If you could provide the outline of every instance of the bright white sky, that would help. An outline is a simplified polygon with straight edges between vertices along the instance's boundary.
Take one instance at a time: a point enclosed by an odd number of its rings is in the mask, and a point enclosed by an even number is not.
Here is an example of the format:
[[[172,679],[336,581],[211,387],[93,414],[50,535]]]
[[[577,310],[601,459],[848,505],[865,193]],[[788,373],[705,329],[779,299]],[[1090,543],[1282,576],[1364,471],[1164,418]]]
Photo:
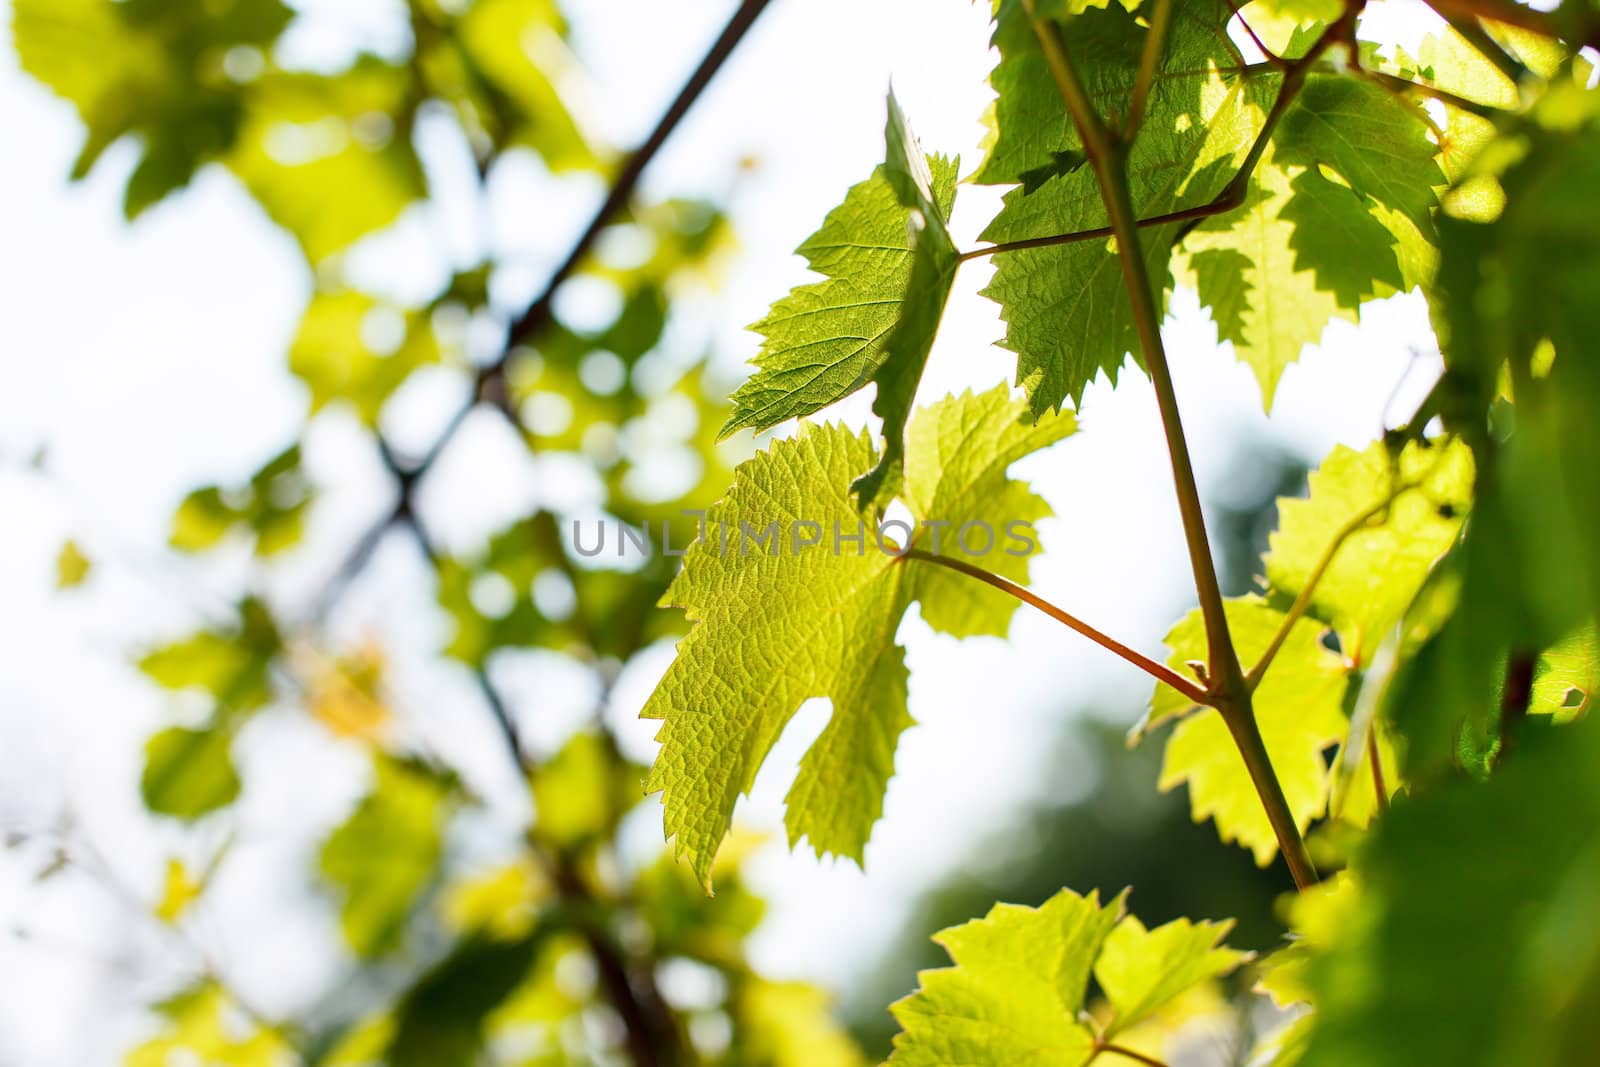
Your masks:
[[[17,71],[7,40],[0,52],[0,346],[0,827],[48,826],[68,811],[132,894],[154,901],[166,855],[201,856],[231,829],[240,840],[194,923],[214,962],[267,1012],[292,1012],[339,972],[327,966],[338,933],[314,893],[314,844],[363,787],[362,759],[289,711],[266,716],[242,745],[246,794],[230,824],[185,834],[138,816],[137,782],[143,737],[186,713],[127,667],[128,651],[185,631],[237,594],[246,562],[176,560],[162,549],[172,506],[197,483],[241,478],[286,444],[302,417],[306,395],[285,369],[284,351],[310,287],[297,251],[218,167],[129,228],[120,217],[120,192],[133,155],[114,149],[84,184],[65,184],[82,132],[72,110]],[[646,178],[650,193],[723,196],[746,155],[761,166],[739,179],[731,202],[743,248],[724,292],[683,327],[735,367],[756,349],[743,327],[806,273],[790,251],[882,156],[883,97],[890,80],[927,147],[977,161],[988,66],[986,5],[957,0],[777,0]],[[775,902],[754,949],[763,968],[842,986],[894,929],[905,902],[960,859],[952,844],[1000,822],[1026,798],[1084,790],[1083,769],[1046,765],[1061,718],[1088,708],[1137,715],[1149,688],[1140,675],[1039,616],[1022,612],[1009,642],[936,638],[913,617],[905,625],[916,728],[907,733],[865,872],[770,845],[757,860],[758,883]],[[1193,598],[1152,393],[1135,372],[1117,389],[1090,387],[1078,436],[1020,467],[1056,508],[1033,572],[1037,589],[1149,652]],[[1336,441],[1360,446],[1411,409],[1436,372],[1424,308],[1415,296],[1368,307],[1361,329],[1339,324],[1284,377],[1272,419],[1263,418],[1253,377],[1222,347],[1190,294],[1180,294],[1166,332],[1200,478],[1212,500],[1224,500],[1257,441],[1278,440],[1314,463]],[[69,876],[34,885],[40,852],[0,853],[0,915],[32,936],[0,942],[0,1065],[78,1067],[106,1063],[149,1023],[126,1008],[163,992],[181,971],[184,951],[91,881]],[[505,843],[522,805],[466,675],[432,660],[445,635],[415,559],[395,540],[335,623],[344,637],[381,634],[397,662],[400,712],[419,736],[466,767],[497,803],[472,845],[487,855]],[[572,5],[592,121],[615,144],[637,142],[727,17],[731,3],[585,0]],[[386,498],[379,465],[351,420],[323,417],[308,440],[308,464],[326,491],[304,549],[268,576],[271,592],[299,608]],[[453,445],[425,504],[448,543],[468,547],[538,496],[542,475],[488,416]],[[597,201],[593,184],[553,185],[532,165],[506,167],[490,191],[493,244],[510,264],[496,291],[513,303],[536,289]],[[428,155],[444,205],[415,212],[357,260],[386,286],[427,295],[442,271],[475,255],[461,172],[447,136],[429,136]],[[924,385],[924,400],[1012,376],[995,306],[977,295],[991,269],[982,260],[963,268]],[[336,61],[356,39],[384,51],[405,39],[398,0],[310,0],[287,48],[303,63]],[[589,682],[551,657],[530,656],[504,673],[534,742],[549,746],[583,713]],[[781,742],[743,815],[754,825],[776,827],[792,769],[827,713],[808,704]],[[442,371],[406,391],[391,422],[402,441],[425,442],[461,395],[461,381]],[[671,652],[663,648],[623,675],[610,716],[631,751],[648,760],[654,728],[633,718]],[[64,597],[52,592],[54,553],[70,534],[101,564],[88,588]],[[969,245],[999,202],[993,190],[962,186],[952,228]],[[1391,5],[1386,19],[1406,41],[1425,23],[1415,9]],[[641,849],[660,837],[653,808],[632,833]],[[27,472],[27,456],[48,443],[52,477]]]

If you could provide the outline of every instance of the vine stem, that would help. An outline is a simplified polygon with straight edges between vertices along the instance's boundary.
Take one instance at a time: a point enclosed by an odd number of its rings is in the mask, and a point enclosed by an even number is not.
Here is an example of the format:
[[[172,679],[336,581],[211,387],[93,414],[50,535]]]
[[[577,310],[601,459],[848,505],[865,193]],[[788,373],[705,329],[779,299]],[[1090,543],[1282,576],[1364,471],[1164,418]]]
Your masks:
[[[1389,497],[1353,516],[1333,536],[1313,567],[1268,645],[1255,665],[1246,675],[1246,684],[1252,692],[1258,686],[1295,625],[1309,608],[1317,587],[1346,541],[1378,515],[1384,512],[1408,486]]]
[[[1377,724],[1373,723],[1368,732],[1367,743],[1367,753],[1371,768],[1374,789],[1376,796],[1376,810],[1381,813],[1387,811],[1389,804],[1389,798],[1377,735]]]
[[[1209,696],[1202,688],[1169,667],[1118,641],[1037,594],[1005,578],[964,561],[909,547],[901,556],[946,568],[983,582],[1038,610],[1142,670],[1156,680],[1177,690],[1190,700],[1203,704],[1208,702]]]
[[[1144,1065],[1148,1067],[1167,1067],[1166,1062],[1124,1046],[1108,1042],[1096,1044],[1094,1056],[1104,1053],[1120,1056]]]
[[[1047,63],[1093,167],[1118,251],[1118,258],[1147,369],[1155,390],[1173,473],[1178,502],[1207,638],[1207,702],[1216,709],[1228,728],[1254,786],[1297,887],[1303,890],[1317,882],[1317,875],[1270,760],[1256,722],[1248,686],[1232,638],[1205,527],[1204,516],[1160,330],[1161,317],[1149,279],[1127,176],[1128,144],[1109,129],[1097,115],[1068,56],[1058,23],[1038,17],[1033,0],[1023,1]],[[1312,61],[1337,35],[1349,34],[1361,3],[1356,0],[1286,75],[1283,87],[1239,173],[1229,186],[1245,182],[1266,149],[1267,140]]]
[[[1137,135],[1145,114],[1148,97],[1163,54],[1173,15],[1174,0],[1155,0],[1130,101],[1129,113],[1123,127],[1122,140],[1131,143]]]
[[[1160,332],[1160,315],[1147,277],[1147,269],[1126,174],[1127,145],[1108,129],[1095,112],[1069,58],[1057,23],[1036,17],[1033,0],[1024,0],[1053,76],[1079,133],[1099,184],[1118,250],[1118,259],[1146,363],[1154,385],[1175,481],[1181,518],[1207,634],[1210,679],[1213,685],[1229,685],[1235,677],[1242,683],[1242,674],[1224,613],[1223,600],[1205,528],[1203,511]]]

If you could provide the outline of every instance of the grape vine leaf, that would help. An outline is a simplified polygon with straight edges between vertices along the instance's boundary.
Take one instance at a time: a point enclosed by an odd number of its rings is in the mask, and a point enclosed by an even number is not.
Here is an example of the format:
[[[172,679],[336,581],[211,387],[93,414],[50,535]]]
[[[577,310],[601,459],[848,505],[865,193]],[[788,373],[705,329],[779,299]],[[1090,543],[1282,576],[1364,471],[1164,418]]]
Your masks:
[[[1263,121],[1262,90],[1278,81],[1276,72],[1244,72],[1242,60],[1222,29],[1232,13],[1220,0],[1206,0],[1176,9],[1167,50],[1150,92],[1143,132],[1131,147],[1127,166],[1132,199],[1140,216],[1148,217],[1211,202],[1233,176]],[[1018,354],[1017,381],[1026,388],[1035,414],[1079,400],[1085,387],[1103,370],[1114,383],[1127,354],[1138,351],[1132,313],[1113,243],[1104,238],[996,253],[996,273],[983,294],[999,303],[1008,329],[1002,345]],[[1015,5],[1001,5],[994,40],[1002,56],[990,79],[998,94],[991,151],[975,178],[985,183],[1023,183],[1006,195],[1003,209],[981,236],[999,243],[1103,228],[1109,223],[1093,167],[1061,167],[1062,156],[1083,150],[1024,12]],[[1101,112],[1126,114],[1147,30],[1118,5],[1074,15],[1064,26],[1065,47]],[[1169,258],[1177,222],[1141,229],[1151,286],[1160,294],[1170,283]]]
[[[1315,166],[1304,170],[1291,181],[1292,194],[1278,217],[1293,227],[1289,245],[1296,252],[1295,269],[1312,271],[1319,289],[1333,294],[1340,308],[1357,309],[1364,300],[1398,291],[1404,286],[1391,232],[1371,213],[1359,194],[1348,186],[1326,179]]]
[[[1225,215],[1203,221],[1184,241],[1184,267],[1203,304],[1211,308],[1221,340],[1233,343],[1235,356],[1253,370],[1261,389],[1264,406],[1270,410],[1282,372],[1298,359],[1305,345],[1317,343],[1333,315],[1349,316],[1332,293],[1320,288],[1305,251],[1295,256],[1293,222],[1283,216],[1293,194],[1290,173],[1275,164],[1270,146],[1254,171],[1243,207]]]
[[[1290,809],[1302,831],[1326,809],[1329,781],[1324,750],[1345,736],[1347,722],[1343,709],[1346,675],[1341,659],[1321,644],[1321,627],[1303,617],[1295,623],[1254,695],[1255,717]],[[1177,691],[1158,684],[1149,717],[1151,725],[1183,714],[1168,740],[1158,786],[1165,791],[1187,781],[1194,820],[1213,819],[1221,839],[1248,848],[1262,867],[1270,863],[1277,850],[1276,838],[1227,727],[1214,709],[1197,709]],[[1254,595],[1228,601],[1225,607],[1237,650],[1246,665],[1259,660],[1286,616]],[[1204,621],[1196,608],[1166,636],[1174,668],[1183,672],[1186,662],[1206,657]]]
[[[1340,444],[1309,477],[1309,497],[1279,500],[1279,528],[1270,535],[1264,573],[1275,594],[1289,602],[1305,587],[1331,545],[1339,545],[1316,585],[1309,610],[1335,627],[1346,654],[1368,664],[1384,637],[1405,613],[1436,563],[1456,541],[1471,505],[1474,465],[1470,448],[1458,439],[1411,441],[1395,452],[1381,440],[1358,452]]]
[[[1436,159],[1439,148],[1429,138],[1426,117],[1419,107],[1369,81],[1344,76],[1312,74],[1274,132],[1275,156],[1280,164],[1310,167],[1320,164],[1337,172],[1352,189],[1405,216],[1424,237],[1434,234],[1433,211],[1438,204],[1435,189],[1446,181]]]
[[[1204,981],[1225,975],[1250,958],[1250,954],[1221,946],[1233,923],[1194,922],[1182,917],[1150,931],[1132,915],[1124,917],[1107,938],[1094,965],[1094,975],[1110,1005],[1111,1017],[1102,1034],[1108,1038],[1146,1019],[1188,989]]]
[[[943,569],[890,554],[905,544],[926,550],[934,534],[927,521],[949,522],[956,532],[966,523],[1001,522],[992,500],[1042,517],[1045,504],[1003,473],[1015,459],[1073,433],[1076,424],[1070,413],[1029,423],[1025,405],[1001,386],[982,394],[951,397],[918,412],[907,434],[917,445],[906,462],[907,502],[925,511],[910,538],[891,522],[882,548],[847,486],[878,459],[866,437],[833,425],[804,425],[796,438],[778,441],[736,469],[733,487],[706,515],[706,535],[692,545],[662,604],[683,607],[693,628],[678,644],[677,655],[641,715],[664,721],[657,736],[662,747],[645,785],[663,794],[666,831],[709,890],[712,859],[730,824],[736,797],[750,787],[765,756],[802,701],[827,696],[834,709],[828,725],[806,755],[786,800],[790,844],[806,836],[816,851],[860,859],[872,825],[879,816],[899,734],[912,723],[906,709],[906,668],[894,635],[909,604],[920,600],[929,623],[959,633],[1002,632],[1017,604],[1002,599],[977,602],[934,573]],[[940,546],[940,554],[971,558],[1025,580],[1027,552],[992,528],[994,541],[963,551],[958,539]],[[859,548],[847,538],[865,535]]]
[[[953,204],[958,161],[922,152],[891,92],[886,130],[887,158],[866,181],[851,187],[845,200],[797,250],[825,280],[797,287],[751,327],[765,338],[754,361],[758,369],[732,396],[733,409],[721,432],[724,437],[742,428],[765,429],[791,418],[812,414],[873,382],[879,389],[872,409],[884,419],[885,449],[858,489],[865,502],[884,492],[892,497],[903,454],[904,426],[958,266],[957,253],[946,227]]]
[[[1353,871],[1361,887],[1334,940],[1314,954],[1304,974],[1318,1009],[1302,1067],[1354,1067],[1398,1063],[1460,1067],[1496,1064],[1577,1064],[1591,1059],[1600,993],[1600,927],[1592,904],[1600,888],[1600,780],[1593,772],[1600,759],[1600,727],[1591,716],[1565,727],[1530,721],[1513,756],[1485,783],[1455,777],[1388,811],[1355,859]],[[1449,982],[1416,961],[1437,958],[1442,942],[1449,945]]]
[[[890,1008],[903,1030],[895,1038],[891,1067],[940,1067],[953,1063],[1003,1066],[1030,1060],[1080,1064],[1094,1053],[1094,1035],[1079,1019],[1094,961],[1123,914],[1125,893],[1101,907],[1096,891],[1083,898],[1064,888],[1037,909],[997,903],[984,918],[942,931],[932,939],[947,950],[955,966],[919,973],[919,989]]]
[[[1037,908],[997,903],[985,917],[941,932],[932,939],[947,950],[955,966],[919,973],[919,989],[890,1008],[903,1030],[895,1038],[889,1067],[946,1067],[950,1064],[1003,1067],[1025,1062],[1087,1064],[1096,1059],[1104,1042],[1153,1014],[1191,987],[1231,972],[1250,955],[1219,946],[1232,923],[1194,923],[1182,918],[1151,931],[1125,912],[1126,891],[1102,907],[1096,891],[1082,897],[1065,888]],[[1110,1017],[1098,1030],[1082,1014],[1091,973],[1109,1001]]]

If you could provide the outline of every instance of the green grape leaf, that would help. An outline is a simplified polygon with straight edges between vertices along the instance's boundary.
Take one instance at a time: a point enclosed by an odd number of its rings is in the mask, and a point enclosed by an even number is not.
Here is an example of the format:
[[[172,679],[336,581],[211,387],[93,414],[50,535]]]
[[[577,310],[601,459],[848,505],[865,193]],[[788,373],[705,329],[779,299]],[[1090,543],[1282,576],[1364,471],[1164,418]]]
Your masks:
[[[1379,821],[1353,863],[1360,891],[1342,917],[1337,935],[1314,954],[1304,976],[1318,1010],[1301,1067],[1364,1067],[1397,1063],[1465,1067],[1511,1064],[1578,1064],[1591,1058],[1600,985],[1600,927],[1593,904],[1600,888],[1600,784],[1594,770],[1600,760],[1600,731],[1591,716],[1565,727],[1529,722],[1514,753],[1486,783],[1455,777],[1392,809]],[[1449,981],[1416,961],[1436,958],[1448,945]]]
[[[146,744],[144,769],[140,782],[141,796],[146,807],[152,813],[193,820],[232,804],[240,793],[240,782],[231,757],[232,731],[221,724],[201,728],[171,727],[154,734]]]
[[[1275,158],[1282,164],[1311,167],[1320,164],[1337,172],[1354,190],[1405,216],[1424,236],[1434,234],[1432,213],[1438,202],[1434,189],[1446,179],[1435,158],[1440,149],[1429,139],[1427,122],[1421,109],[1369,81],[1343,76],[1312,74],[1284,116],[1274,135]]]
[[[319,868],[340,899],[341,925],[350,947],[363,959],[383,956],[399,946],[414,905],[436,875],[442,847],[442,824],[452,790],[449,782],[423,768],[381,756],[374,760],[375,779],[372,790],[357,806],[351,816],[326,839],[320,851]]]
[[[1357,309],[1364,300],[1398,291],[1404,286],[1391,232],[1373,216],[1359,195],[1348,186],[1329,181],[1314,166],[1303,171],[1291,181],[1292,194],[1278,216],[1294,228],[1288,245],[1295,251],[1295,270],[1312,270],[1319,289],[1333,293],[1340,308]]]
[[[1422,76],[1422,80],[1441,90],[1487,106],[1513,110],[1519,101],[1516,83],[1452,27],[1446,26],[1438,32],[1424,36],[1417,50],[1417,62],[1430,73]]]
[[[271,218],[295,237],[313,265],[357,240],[394,222],[403,209],[426,193],[421,167],[403,130],[410,126],[409,110],[415,106],[410,70],[364,55],[346,71],[333,75],[275,71],[265,74],[253,88],[252,105],[227,162]]]
[[[1150,931],[1124,910],[1126,891],[1102,907],[1095,891],[1084,897],[1064,888],[1037,909],[998,903],[986,917],[938,933],[932,939],[947,950],[955,966],[918,974],[920,989],[890,1007],[903,1031],[895,1037],[890,1067],[947,1067],[951,1064],[1004,1067],[1020,1063],[1089,1064],[1115,1036],[1146,1019],[1192,987],[1228,974],[1251,956],[1220,945],[1233,923],[1192,922],[1182,918]],[[1109,1003],[1109,1017],[1093,1023],[1083,1009],[1091,973]]]
[[[1106,938],[1093,972],[1113,1012],[1103,1035],[1108,1038],[1140,1022],[1195,985],[1224,976],[1250,958],[1250,954],[1222,947],[1221,943],[1232,927],[1231,922],[1215,923],[1178,919],[1149,931],[1132,915],[1125,917]]]
[[[1282,217],[1293,193],[1289,173],[1274,164],[1270,147],[1253,175],[1244,205],[1234,212],[1205,221],[1185,238],[1186,267],[1202,303],[1212,309],[1221,340],[1232,342],[1236,357],[1253,369],[1261,389],[1264,407],[1270,410],[1283,370],[1298,359],[1305,345],[1317,343],[1333,315],[1354,316],[1341,310],[1336,296],[1319,286],[1315,272],[1297,267],[1292,243],[1296,232],[1292,220]]]
[[[929,619],[960,632],[1000,632],[1017,605],[987,601],[970,623],[940,595],[950,584],[927,576],[933,565],[896,557],[896,548],[929,546],[934,520],[968,532],[967,544],[941,544],[941,553],[978,560],[1024,578],[1027,546],[1008,539],[988,494],[1042,516],[1044,504],[1004,479],[1004,469],[1022,454],[1071,434],[1076,422],[1068,415],[1028,424],[1024,404],[999,387],[984,394],[952,397],[917,413],[907,436],[919,446],[906,459],[908,503],[943,511],[916,515],[915,531],[902,524],[871,530],[847,487],[856,472],[871,469],[877,457],[865,437],[831,425],[805,425],[797,438],[777,442],[736,469],[733,488],[706,516],[706,535],[692,546],[662,602],[683,607],[692,626],[642,716],[665,720],[657,736],[662,746],[646,788],[663,793],[666,830],[708,889],[712,857],[729,826],[736,797],[750,787],[769,749],[804,700],[824,696],[832,702],[833,717],[805,757],[787,799],[786,825],[792,845],[806,836],[816,851],[860,859],[871,828],[879,815],[899,735],[908,725],[904,655],[893,638],[908,605],[920,599]],[[991,537],[983,544],[978,526],[987,524]]]
[[[1211,202],[1233,176],[1264,117],[1263,90],[1278,81],[1276,73],[1244,74],[1238,53],[1221,30],[1231,13],[1225,4],[1206,2],[1176,10],[1166,55],[1151,90],[1143,133],[1132,145],[1127,166],[1131,195],[1138,214],[1148,217]],[[1104,238],[997,253],[995,276],[983,294],[1001,304],[1007,331],[1003,346],[1018,353],[1017,381],[1026,388],[1035,414],[1079,401],[1087,384],[1103,370],[1114,384],[1126,356],[1138,349],[1132,313],[1114,244]],[[1062,166],[1083,150],[1031,29],[1021,12],[1004,6],[994,35],[1002,57],[990,80],[999,93],[996,137],[977,181],[1023,183],[1007,194],[1002,211],[983,233],[983,240],[1000,243],[1101,229],[1109,223],[1093,168]],[[1063,29],[1069,54],[1101,111],[1125,111],[1137,74],[1145,29],[1123,9],[1115,6],[1074,16]],[[1151,285],[1160,293],[1169,286],[1169,255],[1179,223],[1141,229]],[[1047,146],[1034,135],[1060,126],[1059,140]]]
[[[1343,707],[1346,673],[1341,659],[1322,645],[1320,626],[1303,618],[1296,621],[1253,697],[1255,716],[1269,756],[1297,825],[1303,830],[1325,811],[1330,783],[1324,750],[1344,737],[1347,725]],[[1194,820],[1212,819],[1222,840],[1248,848],[1262,867],[1270,863],[1277,850],[1276,837],[1226,725],[1217,711],[1206,707],[1186,715],[1168,738],[1159,785],[1165,791],[1187,781]],[[1244,664],[1254,664],[1264,652],[1286,616],[1254,596],[1228,601],[1227,613],[1236,649]],[[1166,636],[1174,668],[1183,672],[1186,661],[1206,659],[1204,623],[1197,608]],[[1177,691],[1158,685],[1152,704],[1151,722],[1158,722],[1194,707]]]
[[[1432,568],[1456,541],[1471,504],[1474,466],[1470,448],[1458,440],[1408,442],[1396,455],[1381,440],[1359,452],[1338,445],[1309,477],[1309,497],[1279,500],[1279,527],[1270,537],[1264,568],[1269,585],[1288,602],[1300,593],[1335,541],[1338,547],[1316,585],[1309,610],[1333,625],[1347,654],[1365,665],[1416,597]]]
[[[1125,893],[1101,907],[1096,891],[1083,898],[1064,888],[1037,909],[998,903],[984,918],[942,931],[932,938],[949,952],[954,967],[920,972],[918,990],[890,1007],[903,1030],[895,1038],[890,1067],[945,1067],[954,1063],[986,1067],[1006,1067],[1025,1062],[1076,1064],[1086,1062],[1094,1053],[1095,1035],[1079,1018],[1093,964],[1124,913]]]
[[[439,361],[443,356],[425,313],[395,308],[354,289],[315,294],[305,312],[289,351],[290,371],[307,385],[312,413],[341,400],[352,405],[365,425],[374,427],[386,399],[419,367]]]
[[[733,410],[722,430],[723,437],[743,428],[765,429],[791,418],[812,414],[874,381],[879,386],[873,409],[884,419],[885,450],[860,489],[864,501],[895,489],[893,474],[902,460],[904,425],[954,277],[957,254],[946,228],[953,202],[957,163],[940,156],[923,154],[891,94],[886,135],[888,160],[866,181],[851,188],[845,200],[798,250],[812,269],[828,279],[796,288],[751,328],[765,337],[755,361],[758,370],[732,396]]]

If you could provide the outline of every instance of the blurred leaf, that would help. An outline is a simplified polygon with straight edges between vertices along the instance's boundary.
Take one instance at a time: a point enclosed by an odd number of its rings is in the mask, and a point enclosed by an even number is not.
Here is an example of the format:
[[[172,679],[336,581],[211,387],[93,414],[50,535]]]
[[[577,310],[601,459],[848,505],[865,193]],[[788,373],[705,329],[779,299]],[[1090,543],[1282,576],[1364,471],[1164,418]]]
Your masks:
[[[642,801],[644,769],[622,759],[610,737],[585,730],[572,736],[554,758],[546,761],[531,781],[535,810],[535,828],[540,837],[561,851],[610,837],[622,816]]]
[[[1600,763],[1597,724],[1586,719],[1569,726],[1526,730],[1514,756],[1486,783],[1458,779],[1390,808],[1354,864],[1361,890],[1334,938],[1320,945],[1307,975],[1318,1009],[1303,1067],[1365,1067],[1370,1064],[1465,1067],[1494,1064],[1579,1064],[1590,1058],[1600,1012],[1600,927],[1592,904],[1600,890],[1600,791],[1594,769]],[[1438,960],[1442,944],[1449,944],[1447,983],[1425,961]]]
[[[204,982],[161,1003],[156,1009],[164,1023],[162,1033],[132,1050],[123,1062],[126,1067],[171,1067],[179,1062],[197,1067],[280,1067],[292,1055],[289,1047],[277,1034],[258,1025],[229,1000],[225,992],[212,982]]]
[[[301,538],[305,517],[315,493],[302,468],[300,448],[297,443],[270,459],[245,484],[229,487],[209,485],[189,493],[174,515],[169,543],[182,551],[201,552],[215,547],[235,531],[253,540],[255,552],[264,558],[292,548]]]
[[[564,548],[554,515],[541,511],[492,535],[484,553],[468,558],[442,557],[438,564],[438,594],[441,605],[455,622],[455,631],[445,653],[470,665],[482,666],[495,649],[510,647],[546,647],[564,649],[581,638],[569,621],[551,619],[534,603],[533,583],[545,572],[562,573]],[[484,602],[481,582],[489,581],[493,600]]]
[[[453,44],[466,68],[470,99],[504,122],[506,128],[491,131],[498,145],[523,145],[533,149],[554,174],[594,168],[599,161],[561,96],[557,86],[573,77],[577,65],[564,40],[565,24],[555,0],[475,0],[459,19]]]
[[[204,884],[192,876],[183,862],[175,857],[167,860],[162,898],[155,909],[156,916],[168,924],[175,923],[186,912],[191,904],[200,897],[204,890]]]
[[[227,152],[237,136],[245,105],[246,85],[228,76],[226,58],[233,49],[249,50],[259,63],[291,18],[291,10],[278,0],[18,0],[14,7],[13,36],[23,68],[74,104],[88,129],[86,141],[72,171],[75,178],[85,177],[103,150],[129,132],[140,135],[143,144],[125,191],[125,215],[130,219],[189,181],[199,166]]]
[[[403,997],[397,1012],[397,1024],[386,1062],[393,1067],[432,1067],[473,1063],[483,1043],[482,1031],[485,1019],[517,989],[532,968],[545,934],[539,929],[513,941],[471,939],[458,946],[445,959],[425,974]]]
[[[175,690],[198,688],[210,694],[225,713],[251,711],[268,703],[274,695],[269,671],[274,658],[281,650],[281,639],[275,623],[263,602],[249,597],[240,603],[238,623],[232,627],[201,630],[181,640],[149,651],[139,660],[139,668],[158,685]]]
[[[391,717],[383,691],[385,660],[380,648],[370,644],[349,655],[330,659],[318,658],[312,666],[308,683],[307,706],[312,715],[337,736],[373,740],[382,734]]]
[[[1554,715],[1561,721],[1568,721],[1585,713],[1591,704],[1600,670],[1600,648],[1594,624],[1590,623],[1574,631],[1561,641],[1543,652],[1537,661],[1529,709],[1529,713]]]
[[[400,946],[409,916],[424,891],[435,880],[442,849],[442,832],[451,790],[449,783],[423,768],[380,755],[374,758],[375,785],[347,820],[322,844],[319,869],[341,899],[341,924],[348,944],[362,958],[382,956]]]
[[[550,897],[552,888],[542,873],[526,858],[459,881],[451,888],[444,901],[445,919],[452,929],[462,934],[487,936],[501,940],[510,940],[524,936],[531,930],[540,904]]]
[[[798,981],[773,982],[756,979],[742,985],[735,1008],[744,1057],[740,1061],[772,1067],[863,1067],[869,1061],[831,1015],[829,994],[814,986]]]
[[[145,748],[145,765],[140,785],[141,793],[146,808],[153,813],[192,820],[231,804],[239,794],[240,782],[231,757],[232,731],[222,724],[202,728],[170,727],[150,737]]]
[[[365,425],[374,426],[385,401],[418,367],[440,361],[441,351],[425,314],[395,308],[365,294],[349,289],[316,294],[307,308],[289,352],[289,369],[310,388],[312,414],[339,400],[352,405]]]
[[[290,232],[298,241],[313,265],[357,240],[394,222],[404,208],[425,194],[423,173],[408,140],[415,100],[410,69],[363,54],[346,71],[333,75],[271,71],[252,90],[252,105],[228,163],[273,220]]]
[[[56,588],[63,590],[78,587],[86,581],[92,569],[92,562],[75,540],[68,539],[62,545],[57,557],[56,566],[57,575]]]
[[[636,877],[634,898],[639,913],[649,924],[657,957],[684,956],[717,965],[737,967],[743,958],[743,942],[762,921],[767,905],[744,884],[741,872],[744,860],[767,839],[763,836],[735,827],[714,861],[711,873],[717,884],[716,896],[707,899],[695,874],[665,851],[654,863],[643,868]]]

